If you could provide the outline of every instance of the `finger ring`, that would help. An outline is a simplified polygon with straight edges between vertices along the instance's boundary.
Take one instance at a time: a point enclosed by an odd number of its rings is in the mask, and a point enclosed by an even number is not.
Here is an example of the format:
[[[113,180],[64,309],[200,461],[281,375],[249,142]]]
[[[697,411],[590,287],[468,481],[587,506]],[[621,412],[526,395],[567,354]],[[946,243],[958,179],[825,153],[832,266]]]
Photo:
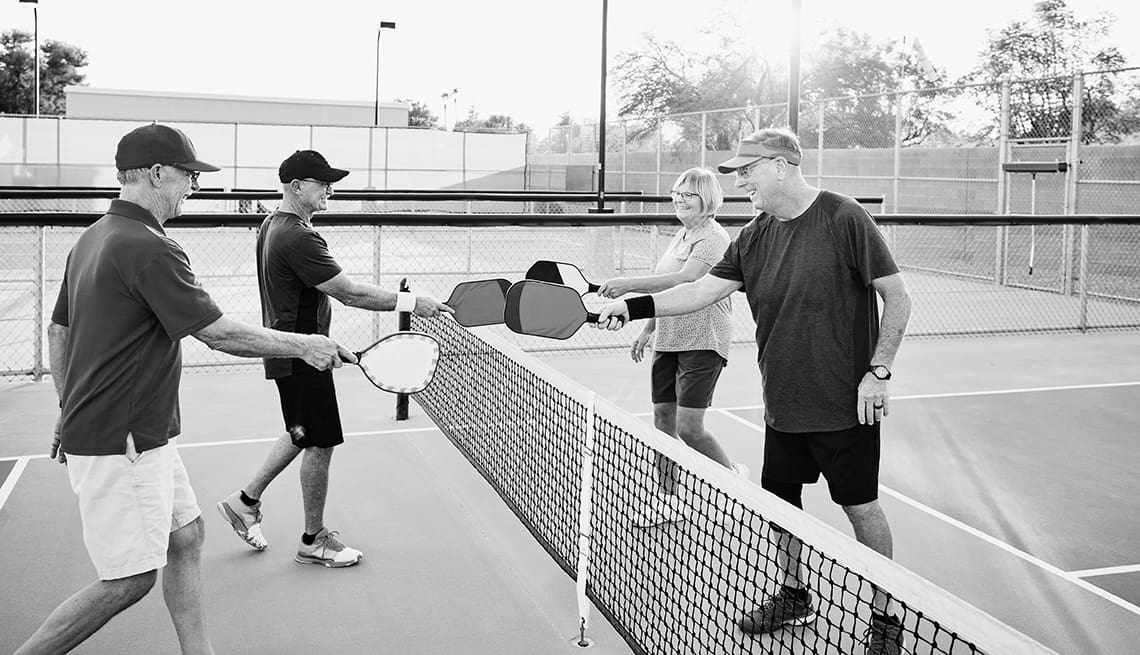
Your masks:
[[[876,409],[882,409],[884,405],[880,404],[876,404],[872,406]]]

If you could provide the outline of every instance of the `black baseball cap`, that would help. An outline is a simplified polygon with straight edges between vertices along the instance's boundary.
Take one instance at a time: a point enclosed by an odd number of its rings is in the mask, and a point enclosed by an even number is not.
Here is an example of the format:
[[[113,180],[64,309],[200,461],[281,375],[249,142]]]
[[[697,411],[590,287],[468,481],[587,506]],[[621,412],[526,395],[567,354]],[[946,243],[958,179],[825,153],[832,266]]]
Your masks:
[[[298,150],[283,161],[279,168],[279,180],[283,183],[287,183],[295,179],[305,179],[309,178],[328,183],[338,182],[350,173],[346,170],[332,168],[321,154],[314,150]]]
[[[186,135],[178,129],[158,124],[150,124],[135,129],[123,136],[118,144],[115,159],[117,170],[128,170],[146,168],[156,164],[175,166],[192,171],[213,172],[220,171],[219,167],[198,160],[195,149]]]

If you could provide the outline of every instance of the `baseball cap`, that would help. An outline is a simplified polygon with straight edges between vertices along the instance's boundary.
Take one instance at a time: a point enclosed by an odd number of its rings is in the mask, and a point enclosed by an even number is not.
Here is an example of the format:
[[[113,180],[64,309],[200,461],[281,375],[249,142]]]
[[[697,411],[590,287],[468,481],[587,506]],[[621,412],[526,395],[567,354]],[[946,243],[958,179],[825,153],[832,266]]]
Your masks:
[[[763,132],[756,132],[742,140],[738,146],[735,156],[717,166],[718,173],[726,174],[731,173],[761,159],[775,157],[783,157],[791,164],[799,165],[801,160],[801,153],[798,147],[790,148],[783,144],[778,145],[768,142],[771,137]]]
[[[309,178],[328,183],[338,182],[350,173],[346,170],[332,168],[324,157],[319,152],[312,150],[298,150],[283,161],[279,168],[279,180],[283,183],[287,183],[295,179],[304,179]]]
[[[219,171],[219,167],[198,160],[195,149],[186,135],[178,129],[159,124],[151,124],[134,129],[121,138],[118,144],[115,158],[116,168],[120,170],[130,170],[150,167],[155,164],[174,165],[192,171],[214,172]]]

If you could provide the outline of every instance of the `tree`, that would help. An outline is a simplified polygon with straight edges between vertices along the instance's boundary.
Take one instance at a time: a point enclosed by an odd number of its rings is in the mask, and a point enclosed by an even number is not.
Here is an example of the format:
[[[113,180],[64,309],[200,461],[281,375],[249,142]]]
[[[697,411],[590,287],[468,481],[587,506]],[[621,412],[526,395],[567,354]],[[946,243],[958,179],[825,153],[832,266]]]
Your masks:
[[[35,99],[33,90],[35,77],[34,70],[35,64],[33,38],[29,32],[14,29],[0,33],[0,113],[34,113]],[[40,109],[42,114],[62,114],[65,110],[65,87],[84,84],[85,75],[79,70],[87,65],[87,54],[83,49],[58,40],[48,40],[40,45]]]
[[[828,147],[890,147],[894,145],[897,96],[883,92],[934,89],[945,83],[946,75],[930,65],[916,41],[908,45],[896,40],[881,40],[862,33],[839,28],[825,35],[818,50],[819,56],[807,64],[802,86],[803,104],[825,109],[824,142]],[[948,116],[935,108],[939,92],[905,95],[902,139],[903,145],[915,145],[944,130]],[[818,131],[818,123],[805,125],[801,120],[801,132],[807,142],[814,141]]]
[[[710,54],[694,53],[671,41],[662,40],[651,34],[644,34],[642,43],[637,49],[618,53],[612,75],[621,101],[618,113],[622,118],[646,118],[650,121],[629,131],[629,140],[638,140],[655,131],[662,124],[658,116],[710,109],[782,103],[782,74],[771,67],[766,60],[750,52],[738,31],[722,25],[715,25],[702,31],[705,36],[714,38],[715,44]],[[707,116],[706,136],[708,148],[720,150],[732,149],[742,133],[758,129],[754,111],[711,114]],[[679,120],[681,146],[690,148],[700,144],[700,117]],[[764,122],[784,112],[776,109]]]
[[[422,128],[437,129],[442,127],[438,119],[426,104],[419,101],[397,99],[397,102],[409,102],[409,107],[408,126]]]
[[[1003,79],[1028,80],[1011,84],[1009,136],[1015,138],[1063,137],[1071,131],[1072,109],[1072,76],[1076,71],[1118,69],[1126,66],[1126,60],[1116,47],[1104,43],[1114,19],[1104,14],[1088,19],[1078,18],[1064,0],[1043,0],[1036,3],[1031,17],[1027,20],[1015,20],[999,30],[990,32],[978,66],[965,77],[963,81],[999,84]],[[1120,99],[1116,84],[1116,75],[1110,73],[1099,76],[1084,85],[1082,101],[1082,142],[1114,142],[1140,127],[1140,118],[1134,101]],[[978,100],[996,112],[1000,109],[994,92],[979,96]]]
[[[504,114],[493,114],[486,119],[481,119],[475,109],[470,109],[467,117],[455,123],[454,131],[467,132],[514,133],[526,133],[532,129],[524,123],[516,123],[512,117]]]

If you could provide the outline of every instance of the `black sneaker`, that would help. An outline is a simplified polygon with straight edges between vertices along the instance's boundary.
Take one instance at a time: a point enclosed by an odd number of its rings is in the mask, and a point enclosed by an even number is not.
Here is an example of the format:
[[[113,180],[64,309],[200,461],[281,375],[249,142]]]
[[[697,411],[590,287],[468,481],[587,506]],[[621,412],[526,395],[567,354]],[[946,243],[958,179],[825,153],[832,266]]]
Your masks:
[[[788,625],[796,626],[811,623],[816,619],[812,596],[805,587],[800,594],[785,585],[777,593],[766,600],[760,608],[747,614],[740,620],[739,625],[742,631],[748,634],[762,634],[769,633]]]
[[[901,624],[898,618],[894,616],[884,616],[872,614],[871,624],[864,635],[865,645],[864,655],[899,655],[904,652],[905,643]]]

